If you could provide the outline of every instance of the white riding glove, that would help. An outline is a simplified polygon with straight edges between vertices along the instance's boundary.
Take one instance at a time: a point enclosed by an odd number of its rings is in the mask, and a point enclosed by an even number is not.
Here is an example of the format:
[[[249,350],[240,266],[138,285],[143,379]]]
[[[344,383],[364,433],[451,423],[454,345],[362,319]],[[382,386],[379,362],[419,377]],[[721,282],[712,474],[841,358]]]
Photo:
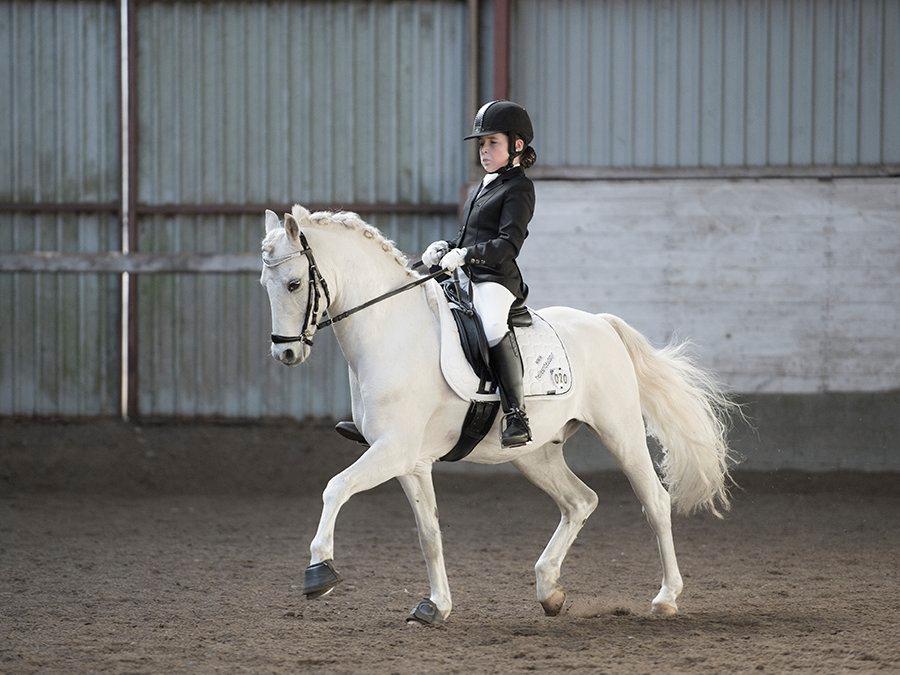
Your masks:
[[[430,268],[438,264],[439,262],[449,250],[449,244],[445,241],[435,241],[427,247],[421,258],[424,265]]]
[[[441,258],[440,265],[443,269],[451,272],[453,271],[465,263],[465,257],[467,253],[467,248],[457,248],[452,250],[451,250]]]

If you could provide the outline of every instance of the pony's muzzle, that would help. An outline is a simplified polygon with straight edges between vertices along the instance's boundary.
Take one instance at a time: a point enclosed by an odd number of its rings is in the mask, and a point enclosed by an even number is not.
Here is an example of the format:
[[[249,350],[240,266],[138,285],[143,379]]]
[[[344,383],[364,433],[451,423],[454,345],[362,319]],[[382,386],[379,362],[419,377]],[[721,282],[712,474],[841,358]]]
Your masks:
[[[309,355],[310,351],[309,347],[298,341],[294,343],[280,344],[274,344],[270,347],[273,358],[285,365],[290,366],[300,365]]]

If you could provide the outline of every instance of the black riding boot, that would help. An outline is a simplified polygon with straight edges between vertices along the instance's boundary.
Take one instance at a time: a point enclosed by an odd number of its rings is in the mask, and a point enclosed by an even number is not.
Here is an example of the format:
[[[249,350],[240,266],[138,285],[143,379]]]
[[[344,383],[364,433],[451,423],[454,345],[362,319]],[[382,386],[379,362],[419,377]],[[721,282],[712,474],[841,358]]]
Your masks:
[[[512,332],[508,332],[498,344],[488,349],[492,368],[499,384],[501,404],[505,415],[505,424],[501,434],[501,446],[506,447],[522,446],[531,440],[531,434],[524,407],[523,382],[523,368],[517,344]]]

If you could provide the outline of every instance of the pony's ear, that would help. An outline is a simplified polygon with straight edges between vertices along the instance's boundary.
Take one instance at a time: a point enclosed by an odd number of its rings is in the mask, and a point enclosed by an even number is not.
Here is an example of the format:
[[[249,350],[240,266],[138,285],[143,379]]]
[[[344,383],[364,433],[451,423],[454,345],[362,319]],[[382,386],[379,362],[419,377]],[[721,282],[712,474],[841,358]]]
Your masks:
[[[284,218],[284,229],[289,239],[294,242],[299,242],[300,226],[291,213],[285,213]]]
[[[293,217],[301,227],[308,227],[311,223],[310,215],[308,210],[299,204],[294,204],[292,208],[292,215]]]
[[[267,209],[265,213],[265,230],[267,233],[277,228],[280,224],[279,220],[276,214],[272,211]]]

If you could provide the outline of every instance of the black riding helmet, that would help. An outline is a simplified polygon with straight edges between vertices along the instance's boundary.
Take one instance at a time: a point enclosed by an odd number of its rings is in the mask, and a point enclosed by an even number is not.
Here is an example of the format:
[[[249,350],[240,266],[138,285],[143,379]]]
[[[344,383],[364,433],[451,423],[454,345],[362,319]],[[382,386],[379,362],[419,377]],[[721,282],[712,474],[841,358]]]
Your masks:
[[[498,133],[505,133],[508,138],[508,148],[509,158],[507,164],[501,171],[509,169],[515,157],[525,152],[515,150],[515,142],[517,137],[522,138],[526,148],[534,138],[533,127],[529,116],[525,108],[511,101],[505,100],[494,100],[483,105],[479,110],[474,118],[472,134],[465,136],[464,140],[476,138]]]

